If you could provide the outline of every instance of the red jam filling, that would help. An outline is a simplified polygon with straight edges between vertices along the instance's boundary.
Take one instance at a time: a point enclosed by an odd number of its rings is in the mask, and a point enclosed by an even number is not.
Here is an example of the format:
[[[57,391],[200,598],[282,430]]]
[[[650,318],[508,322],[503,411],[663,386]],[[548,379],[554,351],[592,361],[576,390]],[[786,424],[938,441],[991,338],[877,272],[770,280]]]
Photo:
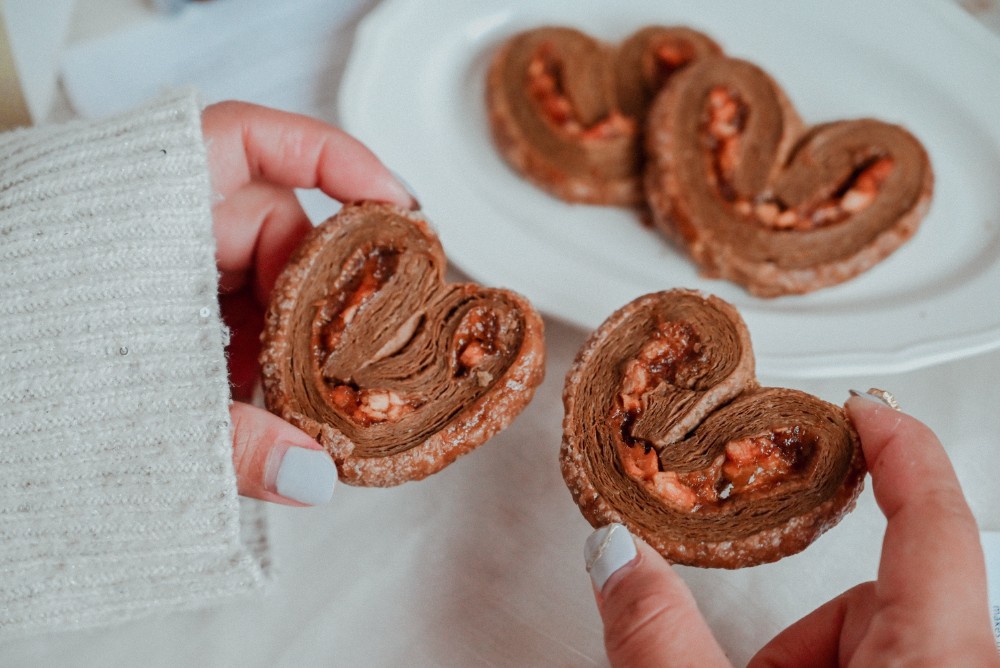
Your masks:
[[[709,182],[713,184],[724,201],[732,203],[738,199],[737,194],[731,185],[742,140],[742,136],[750,111],[749,106],[734,92],[723,86],[716,86],[709,91],[706,118],[704,125],[705,142],[709,150]]]
[[[372,296],[382,288],[395,272],[398,265],[399,252],[392,249],[376,247],[363,256],[356,258],[347,269],[350,276],[344,287],[335,294],[316,304],[318,314],[324,323],[314,332],[314,349],[318,355],[325,356],[335,349],[343,332],[356,315],[358,311]]]
[[[664,382],[675,384],[680,370],[701,358],[701,345],[693,328],[684,322],[662,322],[635,356],[623,364],[621,385],[614,419],[621,437],[616,446],[626,473],[667,504],[685,511],[693,511],[708,505],[717,505],[736,495],[774,488],[802,467],[814,448],[814,439],[804,434],[799,427],[784,427],[731,441],[707,468],[687,472],[663,471],[657,452],[650,444],[632,434],[632,426],[643,411],[642,396]]]
[[[323,361],[337,346],[343,333],[356,316],[358,312],[393,276],[398,266],[399,252],[389,248],[376,247],[352,260],[345,269],[349,277],[342,289],[316,304],[320,325],[313,330],[313,349],[316,356],[318,367],[322,368]],[[396,421],[415,409],[415,404],[391,390],[358,388],[351,383],[334,380],[327,383],[328,401],[350,419],[361,426],[390,421]]]
[[[621,389],[617,398],[617,407],[612,419],[617,423],[617,429],[622,438],[622,444],[627,448],[644,450],[647,454],[651,451],[649,445],[631,435],[632,426],[642,413],[642,395],[664,382],[674,384],[678,373],[683,366],[699,359],[701,355],[701,345],[693,328],[688,323],[669,321],[659,323],[636,356],[623,364]]]
[[[541,44],[529,62],[527,70],[526,85],[528,93],[550,125],[573,139],[588,140],[611,139],[627,136],[635,132],[635,121],[623,115],[617,110],[613,110],[604,118],[587,127],[576,113],[563,85],[564,75],[564,67],[562,62],[555,54],[551,44]]]
[[[752,200],[738,195],[732,185],[743,134],[750,111],[748,106],[736,93],[724,86],[716,86],[710,90],[703,133],[709,156],[708,180],[715,187],[721,199],[729,204],[739,215],[773,229],[804,231],[838,223],[870,206],[894,168],[894,160],[890,157],[874,157],[861,163],[831,195],[821,201],[791,208],[766,193]]]

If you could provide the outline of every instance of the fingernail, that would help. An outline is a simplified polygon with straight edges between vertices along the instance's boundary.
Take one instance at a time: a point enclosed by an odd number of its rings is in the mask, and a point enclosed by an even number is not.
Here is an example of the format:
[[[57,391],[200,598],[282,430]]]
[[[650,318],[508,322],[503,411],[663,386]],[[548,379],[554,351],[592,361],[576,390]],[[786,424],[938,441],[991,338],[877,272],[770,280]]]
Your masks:
[[[412,187],[401,175],[394,171],[390,170],[391,173],[413,201],[413,210],[419,210],[421,207],[420,203]]]
[[[321,505],[329,502],[338,478],[336,466],[328,453],[324,451],[293,446],[287,448],[282,456],[276,447],[276,452],[281,458],[275,480],[274,491],[285,498],[309,505]]]
[[[584,551],[587,570],[597,590],[602,591],[605,583],[612,575],[634,559],[637,555],[636,547],[631,535],[622,524],[614,523],[598,529],[589,536],[585,544]]]
[[[848,391],[851,396],[858,397],[887,406],[900,412],[901,408],[895,398],[890,392],[876,388],[870,388],[868,391],[863,393],[852,389]]]

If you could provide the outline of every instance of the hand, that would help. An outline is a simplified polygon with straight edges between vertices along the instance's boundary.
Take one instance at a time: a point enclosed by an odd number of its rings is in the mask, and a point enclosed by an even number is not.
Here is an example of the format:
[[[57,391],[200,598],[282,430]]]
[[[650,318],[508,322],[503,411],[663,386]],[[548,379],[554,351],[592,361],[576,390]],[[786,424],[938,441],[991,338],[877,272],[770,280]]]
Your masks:
[[[933,666],[957,665],[1000,666],[987,611],[985,568],[977,526],[943,446],[926,426],[866,395],[851,398],[845,406],[861,438],[877,502],[888,520],[877,581],[860,584],[815,610],[779,634],[751,660],[749,666],[870,666],[900,663]],[[599,557],[592,572],[597,600],[605,626],[605,644],[612,666],[727,666],[731,665],[705,622],[683,580],[652,548],[636,540],[634,549],[623,541],[629,534],[620,530],[618,538],[606,540],[608,558]],[[607,528],[595,532],[596,539],[607,535]]]
[[[336,476],[335,465],[320,445],[305,433],[268,412],[243,402],[249,399],[258,373],[259,336],[270,291],[293,250],[312,226],[295,196],[294,188],[318,188],[338,201],[373,200],[390,202],[409,208],[417,205],[405,189],[366,147],[341,131],[315,119],[239,102],[223,102],[204,109],[202,123],[215,202],[213,206],[213,227],[220,280],[220,302],[223,318],[232,331],[228,351],[233,401],[231,409],[235,466],[240,494],[279,503],[307,505],[328,501]]]

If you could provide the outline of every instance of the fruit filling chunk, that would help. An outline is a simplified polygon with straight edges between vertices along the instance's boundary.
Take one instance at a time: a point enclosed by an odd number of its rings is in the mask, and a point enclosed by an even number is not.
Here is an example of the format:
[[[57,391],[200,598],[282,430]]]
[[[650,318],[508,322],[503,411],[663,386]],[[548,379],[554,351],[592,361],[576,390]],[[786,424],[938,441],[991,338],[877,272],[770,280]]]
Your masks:
[[[813,450],[814,442],[799,426],[780,428],[730,441],[706,468],[684,472],[663,470],[656,450],[635,445],[620,445],[619,450],[626,473],[651,493],[674,508],[690,512],[706,506],[717,506],[732,498],[754,492],[765,492],[779,486],[803,468]]]
[[[476,308],[466,314],[456,330],[454,347],[455,355],[453,366],[456,376],[464,376],[482,364],[487,357],[494,355],[499,351],[499,321],[495,313],[485,308]]]
[[[346,416],[354,422],[363,426],[387,422],[396,422],[417,408],[413,403],[392,390],[374,389],[360,389],[346,383],[332,385],[329,392],[330,401]]]
[[[700,359],[702,348],[694,328],[684,322],[665,322],[659,324],[635,356],[622,365],[621,383],[613,419],[621,436],[616,445],[625,473],[666,504],[683,511],[694,511],[705,506],[718,505],[735,496],[772,489],[802,469],[814,449],[815,439],[798,426],[785,426],[728,441],[707,467],[689,471],[664,470],[657,451],[651,444],[632,435],[632,426],[643,411],[643,396],[663,383],[684,384],[683,371]]]

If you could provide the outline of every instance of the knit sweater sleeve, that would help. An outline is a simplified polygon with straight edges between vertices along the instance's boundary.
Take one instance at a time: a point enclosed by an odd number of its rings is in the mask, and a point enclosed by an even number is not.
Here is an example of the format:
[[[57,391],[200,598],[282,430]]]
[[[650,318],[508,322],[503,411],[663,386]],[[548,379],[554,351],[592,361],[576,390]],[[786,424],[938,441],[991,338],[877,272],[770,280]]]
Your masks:
[[[0,134],[0,638],[38,630],[105,625],[151,612],[197,606],[258,587],[262,581],[262,537],[241,527],[231,448],[224,328],[219,314],[206,152],[201,134],[200,110],[194,95],[185,91],[116,118]]]

